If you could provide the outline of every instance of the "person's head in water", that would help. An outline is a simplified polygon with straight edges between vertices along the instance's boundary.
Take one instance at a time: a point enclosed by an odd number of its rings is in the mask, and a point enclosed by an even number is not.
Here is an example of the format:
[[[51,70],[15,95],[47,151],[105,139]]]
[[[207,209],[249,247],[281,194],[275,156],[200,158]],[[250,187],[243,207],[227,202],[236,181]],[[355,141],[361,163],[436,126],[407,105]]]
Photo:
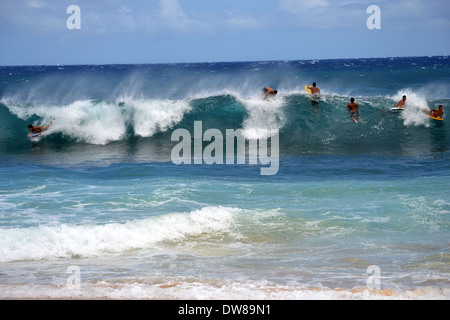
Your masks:
[[[43,130],[42,126],[34,126],[30,124],[29,126],[28,124],[28,129],[33,133],[39,133],[43,132]]]
[[[316,87],[316,83],[314,81],[312,85],[314,86],[312,87]]]
[[[350,101],[352,102],[350,103],[352,103],[356,100],[352,97]]]

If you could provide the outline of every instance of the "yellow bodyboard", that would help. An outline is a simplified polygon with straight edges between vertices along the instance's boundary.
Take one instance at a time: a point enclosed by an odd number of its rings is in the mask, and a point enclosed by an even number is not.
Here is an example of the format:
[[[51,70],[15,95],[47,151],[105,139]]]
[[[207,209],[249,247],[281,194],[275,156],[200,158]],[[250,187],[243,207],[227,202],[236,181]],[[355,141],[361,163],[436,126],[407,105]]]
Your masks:
[[[305,91],[311,94],[312,94],[311,90],[308,85],[305,85]]]
[[[434,120],[444,121],[443,120],[445,119],[438,117],[434,117],[430,115],[429,116],[430,118]]]

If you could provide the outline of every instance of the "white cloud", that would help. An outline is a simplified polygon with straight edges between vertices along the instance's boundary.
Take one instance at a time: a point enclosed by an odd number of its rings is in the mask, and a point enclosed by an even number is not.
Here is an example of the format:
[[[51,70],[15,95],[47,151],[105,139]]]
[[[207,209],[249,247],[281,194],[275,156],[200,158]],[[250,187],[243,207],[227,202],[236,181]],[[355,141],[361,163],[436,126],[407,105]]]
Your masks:
[[[178,0],[160,0],[158,4],[157,10],[146,12],[140,12],[136,17],[136,22],[139,28],[150,34],[171,33],[182,33],[180,34],[192,33],[200,31],[207,26],[200,21],[190,17],[185,13]]]
[[[286,11],[293,14],[303,13],[312,9],[317,10],[329,7],[330,3],[326,0],[278,0],[278,6],[280,10]]]
[[[180,5],[178,0],[160,0],[159,5],[159,10],[155,18],[160,22],[164,23],[165,27],[175,30],[187,32],[188,31],[196,30],[198,28],[202,26],[201,22],[191,18],[187,16]]]
[[[234,30],[254,30],[264,28],[265,24],[261,21],[266,21],[266,19],[259,17],[253,16],[243,13],[239,10],[225,10],[226,17],[222,19],[224,27],[233,29]],[[217,19],[216,23],[220,24],[221,19]]]
[[[165,19],[171,20],[182,19],[187,19],[187,17],[184,12],[179,3],[178,0],[160,0],[159,5],[159,12],[161,16]]]
[[[57,11],[53,5],[46,1],[36,0],[0,0],[0,33],[13,34],[19,32],[27,32],[31,34],[49,34],[63,30],[66,27],[65,22],[65,7],[58,18]]]
[[[47,2],[36,0],[28,0],[27,3],[28,6],[32,8],[43,8],[47,6],[48,4]]]
[[[241,9],[235,9],[225,10],[221,12],[207,12],[208,8],[203,11],[197,11],[193,14],[189,15],[185,11],[178,0],[160,0],[158,9],[148,13],[141,13],[138,18],[138,24],[149,33],[154,35],[162,33],[165,34],[169,33],[188,34],[208,34],[230,32],[234,32],[242,30],[253,30],[264,29],[267,25],[267,16],[262,17],[254,13],[243,12]]]
[[[348,28],[365,26],[365,22],[368,17],[366,10],[369,5],[378,5],[381,9],[381,13],[382,25],[398,30],[407,30],[428,28],[436,30],[441,30],[449,27],[449,23],[447,23],[450,12],[450,2],[439,0],[347,0],[340,1],[318,0],[278,0],[278,9],[282,12],[289,13],[295,17],[286,16],[285,19],[291,26],[306,27],[317,29]]]
[[[284,22],[292,27],[298,27],[312,29],[324,29],[347,28],[354,27],[360,25],[365,26],[367,0],[330,1],[326,0],[278,0],[278,9],[282,12],[286,12],[290,14],[285,16]],[[371,2],[377,2],[375,0]]]
[[[420,0],[398,0],[396,1],[387,1],[380,4],[382,19],[384,19],[385,24],[387,23],[389,27],[401,30],[415,30],[419,29],[440,30],[448,29],[450,25],[448,17],[450,16],[450,2],[438,0],[430,0],[426,1]]]

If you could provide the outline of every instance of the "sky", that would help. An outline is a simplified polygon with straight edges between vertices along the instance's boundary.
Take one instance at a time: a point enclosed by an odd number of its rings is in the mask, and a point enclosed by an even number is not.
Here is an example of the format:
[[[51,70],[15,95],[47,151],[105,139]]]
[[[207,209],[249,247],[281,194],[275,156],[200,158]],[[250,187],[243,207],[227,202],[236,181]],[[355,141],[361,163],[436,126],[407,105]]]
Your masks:
[[[450,51],[450,1],[444,0],[219,0],[0,0],[0,65],[112,64],[208,62],[294,60],[355,58],[448,55]],[[79,7],[79,15],[67,10],[72,4]],[[373,5],[377,6],[378,11],[368,10]],[[72,28],[78,21],[80,28]]]

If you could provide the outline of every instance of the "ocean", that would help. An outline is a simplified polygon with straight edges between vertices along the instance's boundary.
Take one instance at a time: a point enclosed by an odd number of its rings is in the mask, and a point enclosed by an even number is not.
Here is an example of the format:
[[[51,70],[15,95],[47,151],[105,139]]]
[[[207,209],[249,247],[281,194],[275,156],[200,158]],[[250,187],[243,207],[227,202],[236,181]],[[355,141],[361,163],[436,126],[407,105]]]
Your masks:
[[[447,121],[431,120],[424,111],[443,105],[445,119],[450,104],[450,63],[448,56],[426,57],[251,62],[105,65],[0,66],[0,192],[0,299],[19,299],[297,300],[302,299],[450,299],[450,178],[450,127]],[[361,121],[353,123],[346,108],[352,96],[357,100]],[[39,138],[29,139],[27,125],[51,124]],[[314,83],[322,90],[317,102],[303,88]],[[390,111],[405,94],[407,98],[404,112],[394,113]],[[263,101],[262,88],[268,85],[279,92]],[[232,138],[228,132],[241,134]]]

